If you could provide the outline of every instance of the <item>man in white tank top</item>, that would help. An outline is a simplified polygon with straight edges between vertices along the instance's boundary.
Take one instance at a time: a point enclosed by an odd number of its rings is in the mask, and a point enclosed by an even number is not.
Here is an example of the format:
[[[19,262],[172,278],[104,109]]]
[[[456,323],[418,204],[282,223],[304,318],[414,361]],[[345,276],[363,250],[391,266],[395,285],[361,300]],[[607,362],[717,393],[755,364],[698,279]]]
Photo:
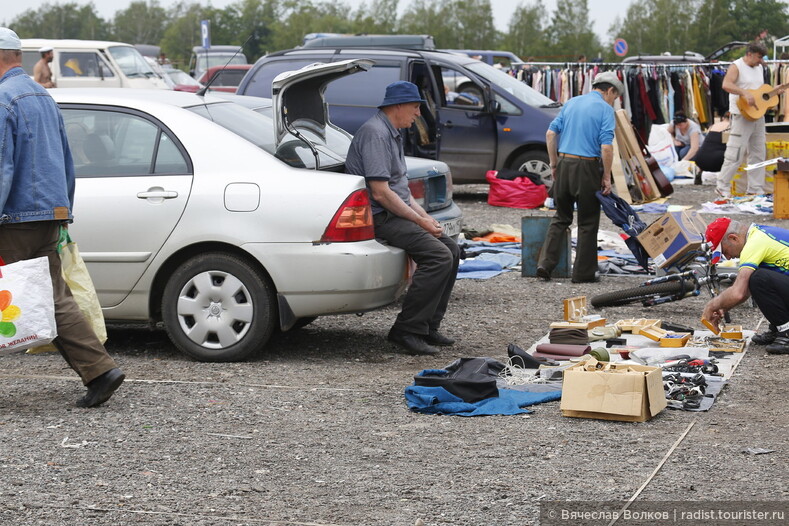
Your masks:
[[[752,42],[747,46],[745,56],[737,60],[729,66],[722,85],[723,89],[729,93],[729,110],[731,114],[731,132],[727,143],[723,166],[717,177],[717,190],[720,195],[726,197],[731,196],[731,181],[747,152],[749,165],[765,161],[766,151],[765,122],[764,117],[754,120],[750,120],[741,114],[736,102],[741,96],[750,105],[754,105],[754,97],[748,90],[757,89],[765,83],[762,59],[767,53],[766,47],[760,43]],[[747,194],[764,194],[765,170],[761,168],[747,172]]]

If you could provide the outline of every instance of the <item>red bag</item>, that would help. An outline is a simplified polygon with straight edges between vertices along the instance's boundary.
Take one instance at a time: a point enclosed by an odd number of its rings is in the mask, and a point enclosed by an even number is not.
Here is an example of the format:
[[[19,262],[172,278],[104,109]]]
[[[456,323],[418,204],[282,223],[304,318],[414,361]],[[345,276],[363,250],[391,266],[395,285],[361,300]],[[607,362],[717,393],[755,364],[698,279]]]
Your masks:
[[[499,179],[495,170],[491,170],[486,173],[486,178],[489,184],[488,205],[515,208],[524,208],[529,209],[541,207],[544,203],[548,196],[547,189],[545,185],[537,185],[527,177],[517,177],[513,180]]]

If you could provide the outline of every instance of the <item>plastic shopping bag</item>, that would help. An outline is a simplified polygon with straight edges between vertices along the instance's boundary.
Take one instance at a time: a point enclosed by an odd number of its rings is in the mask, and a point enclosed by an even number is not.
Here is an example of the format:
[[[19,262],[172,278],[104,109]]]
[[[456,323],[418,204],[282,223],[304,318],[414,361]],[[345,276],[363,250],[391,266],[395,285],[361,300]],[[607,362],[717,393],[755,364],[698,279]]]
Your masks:
[[[48,260],[45,256],[33,259],[23,260],[11,264],[0,266],[0,354],[8,354],[49,343],[57,336],[54,312],[53,290]]]
[[[103,315],[96,291],[85,264],[79,253],[77,245],[70,237],[67,229],[62,228],[58,248],[61,258],[62,274],[82,314],[90,324],[99,340],[103,343],[108,339]],[[46,345],[27,351],[31,354],[56,351],[55,345]]]

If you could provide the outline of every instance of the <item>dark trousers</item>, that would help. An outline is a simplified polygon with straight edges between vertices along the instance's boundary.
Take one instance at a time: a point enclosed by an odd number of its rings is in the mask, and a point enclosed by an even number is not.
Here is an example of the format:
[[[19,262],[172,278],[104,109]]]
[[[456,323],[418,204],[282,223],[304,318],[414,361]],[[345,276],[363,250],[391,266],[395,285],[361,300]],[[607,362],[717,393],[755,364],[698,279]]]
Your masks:
[[[557,165],[556,176],[553,187],[553,194],[556,210],[547,233],[537,265],[551,272],[556,267],[561,251],[561,236],[573,222],[574,205],[577,204],[578,220],[578,230],[575,260],[572,269],[572,279],[578,281],[593,280],[598,269],[597,258],[597,238],[600,214],[600,204],[594,193],[601,189],[602,175],[601,166],[599,160],[590,160],[560,157]]]
[[[760,268],[753,272],[749,280],[749,290],[752,297],[765,318],[773,325],[778,326],[789,323],[789,275],[762,268]]]
[[[455,281],[458,267],[460,250],[455,241],[446,235],[436,238],[413,222],[399,217],[386,211],[374,215],[376,237],[385,240],[388,244],[403,249],[415,262],[417,267],[403,302],[403,306],[393,326],[397,329],[421,335],[427,335],[430,330],[437,330],[444,316]]]
[[[83,316],[62,276],[61,261],[57,249],[60,221],[37,221],[0,225],[0,254],[6,264],[44,256],[48,257],[50,273],[53,284],[55,314],[58,336],[53,342],[70,367],[80,376],[85,385],[105,372],[117,366],[97,337],[91,326]]]

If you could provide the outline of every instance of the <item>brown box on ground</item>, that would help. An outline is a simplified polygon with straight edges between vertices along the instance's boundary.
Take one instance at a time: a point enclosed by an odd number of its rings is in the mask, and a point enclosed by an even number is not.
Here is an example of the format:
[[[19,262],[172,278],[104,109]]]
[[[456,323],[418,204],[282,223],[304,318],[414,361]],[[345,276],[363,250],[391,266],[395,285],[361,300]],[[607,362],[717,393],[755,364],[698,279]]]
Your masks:
[[[635,422],[647,421],[663,410],[667,405],[664,392],[660,368],[630,364],[622,364],[602,362],[593,359],[578,364],[564,371],[561,404],[562,415],[568,417],[589,418]]]
[[[728,339],[735,339],[739,340],[743,339],[743,330],[741,325],[727,325],[722,327],[719,336]]]
[[[699,249],[703,240],[707,224],[696,211],[684,211],[680,212],[667,212],[646,228],[637,238],[657,266],[662,268],[672,264],[692,250]]]
[[[652,326],[661,327],[662,321],[658,319],[646,319],[642,318],[640,319],[626,319],[620,320],[615,323],[623,332],[632,332],[636,334],[641,327]]]

